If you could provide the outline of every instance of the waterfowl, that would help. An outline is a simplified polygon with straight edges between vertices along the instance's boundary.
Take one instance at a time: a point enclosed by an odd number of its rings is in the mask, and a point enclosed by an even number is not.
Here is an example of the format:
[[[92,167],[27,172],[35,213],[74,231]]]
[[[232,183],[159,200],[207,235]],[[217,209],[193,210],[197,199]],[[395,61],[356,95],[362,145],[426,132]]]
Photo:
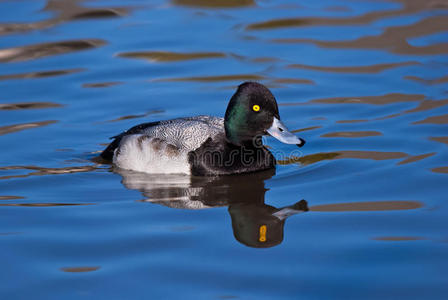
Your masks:
[[[304,145],[305,141],[291,133],[280,120],[276,99],[267,87],[259,83],[253,82],[245,82],[239,86],[229,102],[224,118],[209,116],[199,116],[145,123],[133,127],[117,136],[101,154],[102,158],[108,161],[112,161],[115,166],[124,169],[157,174],[181,173],[192,175],[205,176],[239,174],[264,170],[274,168],[276,163],[273,155],[262,143],[261,136],[268,134],[287,144],[295,144],[300,147]]]

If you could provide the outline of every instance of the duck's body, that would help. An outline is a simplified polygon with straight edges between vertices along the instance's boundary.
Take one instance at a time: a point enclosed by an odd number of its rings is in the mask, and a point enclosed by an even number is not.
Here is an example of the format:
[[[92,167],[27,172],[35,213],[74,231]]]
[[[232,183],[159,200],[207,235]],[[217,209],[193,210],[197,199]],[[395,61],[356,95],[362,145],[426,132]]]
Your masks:
[[[225,118],[209,116],[198,116],[140,124],[114,137],[114,141],[101,153],[102,158],[111,161],[120,168],[142,172],[159,174],[180,173],[192,175],[224,175],[244,173],[264,170],[275,167],[275,160],[273,156],[262,144],[260,136],[273,128],[274,122],[279,135],[289,134],[286,138],[297,144],[303,145],[304,141],[290,134],[279,120],[277,104],[269,90],[260,84],[254,83],[245,83],[239,87],[238,91],[232,98],[227,109]],[[240,104],[242,95],[244,102],[250,102],[249,106],[254,108],[249,116],[254,120],[247,120],[247,110]],[[260,117],[263,112],[259,112],[261,106],[268,113],[272,110],[272,118]],[[256,97],[252,102],[248,100],[253,93]],[[277,131],[270,134],[280,139],[277,135]],[[258,128],[260,124],[267,128]]]

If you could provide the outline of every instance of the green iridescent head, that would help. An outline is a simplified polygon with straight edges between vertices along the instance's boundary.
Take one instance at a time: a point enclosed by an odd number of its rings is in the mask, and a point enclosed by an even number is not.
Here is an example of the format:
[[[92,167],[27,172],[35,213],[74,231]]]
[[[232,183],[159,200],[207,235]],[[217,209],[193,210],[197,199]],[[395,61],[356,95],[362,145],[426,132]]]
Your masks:
[[[228,141],[234,144],[239,145],[252,140],[258,136],[264,135],[268,133],[283,142],[300,146],[304,144],[303,140],[290,133],[280,120],[277,103],[275,98],[268,88],[261,84],[254,82],[245,82],[239,86],[229,103],[225,115],[225,130]]]

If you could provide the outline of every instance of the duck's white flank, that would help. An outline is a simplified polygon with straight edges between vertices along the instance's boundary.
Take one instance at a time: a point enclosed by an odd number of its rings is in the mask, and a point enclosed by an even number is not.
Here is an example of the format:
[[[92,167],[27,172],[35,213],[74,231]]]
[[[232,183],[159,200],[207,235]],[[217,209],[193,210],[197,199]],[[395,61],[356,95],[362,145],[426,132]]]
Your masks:
[[[224,131],[223,118],[204,116],[177,119],[162,122],[158,125],[145,129],[139,134],[131,134],[123,137],[117,149],[115,149],[113,157],[113,163],[120,168],[154,174],[191,174],[190,167],[188,160],[188,152],[196,149],[210,137]]]
[[[159,139],[142,134],[136,134],[124,137],[120,145],[120,147],[115,150],[113,161],[120,168],[148,173],[161,174],[177,173],[180,174],[190,174],[190,167],[187,158],[188,151],[182,150],[175,146],[167,143]]]

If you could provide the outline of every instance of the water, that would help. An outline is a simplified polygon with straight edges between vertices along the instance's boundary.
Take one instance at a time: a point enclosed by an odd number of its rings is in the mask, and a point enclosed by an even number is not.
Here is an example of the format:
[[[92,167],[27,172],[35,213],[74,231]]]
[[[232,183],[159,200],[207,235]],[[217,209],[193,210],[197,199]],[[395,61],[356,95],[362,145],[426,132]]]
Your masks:
[[[448,119],[448,5],[446,1],[236,1],[203,1],[195,0],[161,1],[29,1],[0,1],[0,213],[0,299],[270,299],[444,299],[448,290],[448,237],[447,233]],[[256,80],[269,86],[278,99],[282,120],[308,142],[299,152],[268,137],[266,142],[274,149],[279,163],[275,172],[219,178],[193,178],[182,176],[154,176],[116,170],[94,160],[113,135],[141,122],[201,114],[222,115],[236,86],[246,80]]]

